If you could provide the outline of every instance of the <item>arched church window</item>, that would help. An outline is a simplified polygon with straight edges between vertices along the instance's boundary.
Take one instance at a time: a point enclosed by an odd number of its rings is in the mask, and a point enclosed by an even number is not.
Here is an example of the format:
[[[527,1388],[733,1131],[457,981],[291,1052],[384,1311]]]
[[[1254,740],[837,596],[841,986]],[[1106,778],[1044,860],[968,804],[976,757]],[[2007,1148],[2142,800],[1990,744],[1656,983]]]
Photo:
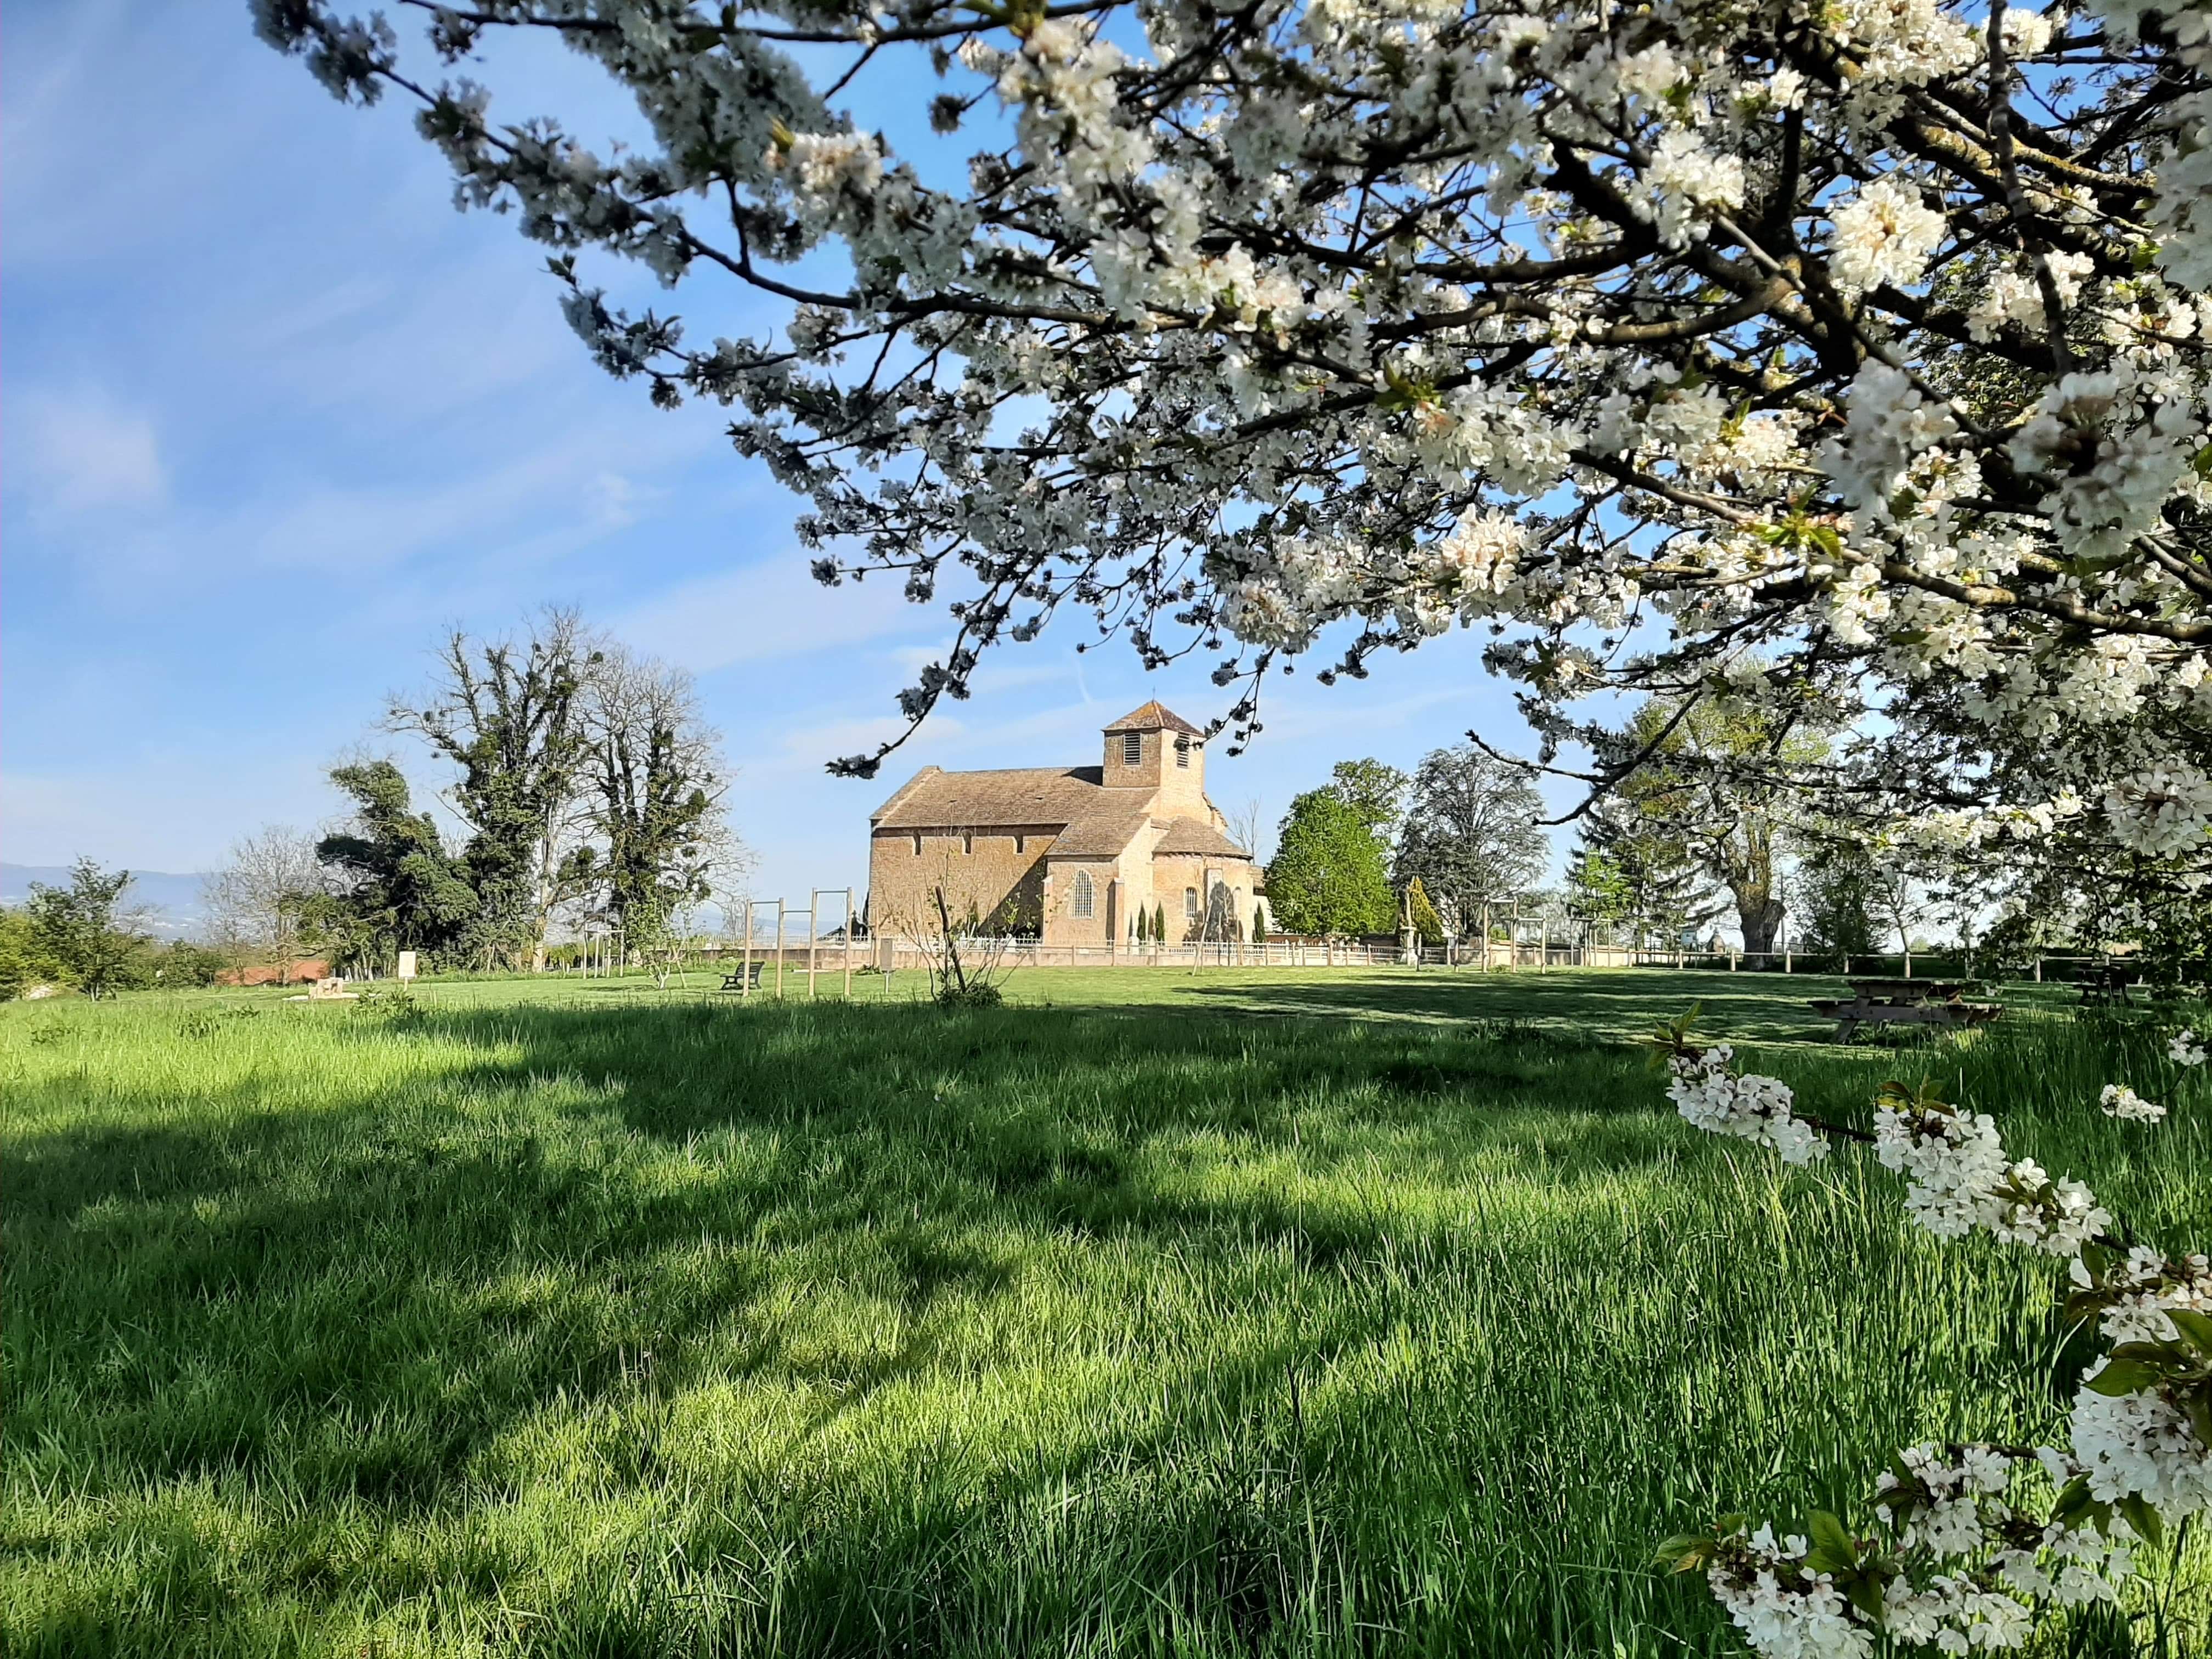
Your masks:
[[[1090,919],[1095,915],[1095,887],[1091,877],[1086,872],[1078,871],[1074,876],[1071,890],[1071,907],[1073,915],[1078,919]]]
[[[974,851],[974,842],[975,838],[972,833],[963,833],[963,852],[966,854],[972,854]]]
[[[1184,893],[1184,914],[1188,919],[1195,919],[1200,915],[1199,891],[1196,887],[1187,887]]]
[[[920,856],[923,850],[923,837],[921,833],[917,832],[911,836],[913,851],[915,856]]]

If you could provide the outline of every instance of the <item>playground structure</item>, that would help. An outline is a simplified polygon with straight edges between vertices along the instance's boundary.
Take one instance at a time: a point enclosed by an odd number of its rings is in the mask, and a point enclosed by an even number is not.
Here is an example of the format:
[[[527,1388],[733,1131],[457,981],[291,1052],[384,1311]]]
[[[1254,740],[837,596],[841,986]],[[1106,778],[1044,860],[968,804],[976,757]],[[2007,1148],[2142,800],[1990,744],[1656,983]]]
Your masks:
[[[771,959],[774,966],[773,993],[779,1001],[784,996],[784,978],[787,963],[787,924],[793,917],[803,915],[805,922],[805,964],[809,1000],[815,998],[823,941],[819,924],[821,902],[825,894],[842,899],[842,919],[836,931],[843,995],[850,999],[854,963],[855,935],[859,923],[853,887],[840,889],[812,889],[804,912],[789,906],[782,897],[759,902],[749,896],[743,901],[739,933],[740,964],[737,973],[725,977],[722,987],[747,1000],[760,987],[765,971],[754,962],[757,905],[763,914],[770,905],[775,908],[775,933],[772,955],[763,952],[763,963]]]

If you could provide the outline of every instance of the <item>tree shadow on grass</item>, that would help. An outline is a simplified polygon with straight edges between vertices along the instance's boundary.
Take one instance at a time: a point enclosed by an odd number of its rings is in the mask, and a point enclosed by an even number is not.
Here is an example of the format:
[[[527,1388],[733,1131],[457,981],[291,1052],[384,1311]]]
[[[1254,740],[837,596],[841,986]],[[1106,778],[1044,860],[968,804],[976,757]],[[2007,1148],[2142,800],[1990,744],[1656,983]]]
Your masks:
[[[929,1010],[825,1009],[806,1014],[676,1007],[591,1012],[514,1008],[362,1022],[332,1036],[386,1046],[411,1030],[477,1057],[429,1073],[416,1099],[368,1099],[297,1113],[270,1103],[281,1078],[189,1099],[108,1096],[107,1127],[13,1138],[7,1151],[13,1342],[29,1372],[67,1379],[71,1406],[47,1418],[27,1398],[28,1439],[52,1431],[76,1462],[107,1441],[131,1471],[171,1479],[282,1462],[316,1492],[428,1504],[512,1421],[566,1389],[588,1398],[659,1370],[706,1329],[720,1329],[717,1365],[866,1395],[913,1373],[921,1347],[798,1356],[763,1314],[779,1260],[811,1253],[821,1277],[863,1284],[870,1304],[925,1328],[933,1307],[988,1302],[1018,1275],[1019,1259],[976,1236],[1123,1237],[1150,1249],[1279,1252],[1293,1273],[1331,1270],[1367,1256],[1408,1224],[1358,1205],[1158,1182],[1194,1155],[1293,1160],[1321,1181],[1387,1136],[1395,1164],[1446,1187],[1522,1158],[1506,1117],[1547,1091],[1558,1060],[1502,1054],[1495,1043],[1414,1031],[1388,1041],[1322,1033],[1261,1053],[1229,1022],[1171,1021],[1172,1034],[1077,1015],[1021,1012],[950,1022]],[[1591,1179],[1653,1158],[1648,1107],[1560,1182]],[[653,1264],[691,1252],[680,1281]],[[670,1148],[699,1148],[671,1172]]]
[[[1170,1583],[1192,1625],[1254,1642],[1290,1615],[1291,1557],[1340,1545],[1332,1572],[1370,1572],[1342,1540],[1364,1525],[1387,1554],[1390,1523],[1330,1513],[1349,1476],[1241,1425],[1279,1417],[1288,1380],[1418,1316],[1424,1277],[1474,1272],[1468,1251],[1550,1248],[1526,1228],[1509,1246],[1414,1200],[1425,1190],[1478,1197],[1512,1176],[1602,1205],[1622,1179],[1663,1180],[1686,1143],[1630,1051],[1513,1018],[1461,1026],[1242,1019],[1019,1010],[946,1018],[930,1008],[674,1006],[357,1012],[327,1028],[337,1072],[365,1081],[299,1110],[276,1073],[180,1098],[107,1092],[102,1127],[12,1138],[6,1151],[13,1465],[32,1482],[129,1511],[211,1485],[231,1503],[305,1513],[291,1558],[266,1580],[307,1605],[453,1594],[482,1577],[488,1602],[534,1568],[484,1542],[479,1566],[424,1565],[418,1541],[388,1561],[340,1540],[347,1526],[411,1536],[548,1490],[589,1508],[605,1494],[703,1486],[714,1500],[684,1522],[687,1559],[779,1574],[820,1651],[880,1647],[889,1605],[924,1645],[1008,1597],[1047,1644],[1117,1596],[1134,1608]],[[1025,1340],[1063,1362],[1053,1431],[1018,1427],[981,1474],[854,1461],[852,1437],[885,1435],[884,1401],[957,1413],[1032,1363]],[[1200,1364],[1162,1382],[1158,1406],[1135,1411],[1125,1378],[1179,1318],[1148,1308],[1164,1282],[1225,1312]],[[1127,1493],[1099,1520],[1115,1540],[1055,1563],[1025,1540],[1054,1484]],[[719,1389],[746,1425],[730,1462],[665,1431],[685,1401]],[[696,1605],[647,1607],[608,1589],[603,1651],[698,1626]],[[1338,1399],[1344,1441],[1381,1440],[1403,1406],[1379,1382]],[[149,1650],[169,1615],[119,1581],[106,1594],[141,1622],[82,1651]],[[1216,1425],[1234,1474],[1163,1473],[1171,1443],[1188,1457],[1195,1425]],[[1024,1303],[1042,1281],[1074,1309],[1073,1332]],[[19,1546],[56,1556],[62,1522],[27,1518]],[[187,1528],[208,1583],[240,1569]]]
[[[1348,977],[1334,981],[1247,979],[1232,984],[1206,984],[1202,978],[1171,988],[1168,994],[1204,1006],[1231,1006],[1244,1012],[1435,1022],[1486,1020],[1520,1022],[1534,1028],[1568,1030],[1588,1042],[1630,1042],[1644,1037],[1661,1021],[1698,1006],[1710,1028],[1772,1041],[1815,1041],[1834,1030],[1808,1006],[1808,999],[1844,994],[1842,985],[1808,975],[1739,975],[1637,970],[1491,973],[1441,969],[1433,975]]]

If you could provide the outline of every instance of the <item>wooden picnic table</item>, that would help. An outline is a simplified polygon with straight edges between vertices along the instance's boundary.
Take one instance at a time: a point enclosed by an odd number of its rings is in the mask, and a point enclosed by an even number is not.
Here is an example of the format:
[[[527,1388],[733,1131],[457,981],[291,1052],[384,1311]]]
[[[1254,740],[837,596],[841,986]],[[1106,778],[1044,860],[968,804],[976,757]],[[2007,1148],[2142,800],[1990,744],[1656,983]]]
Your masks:
[[[1845,981],[1859,995],[1880,1000],[1908,1002],[1957,1000],[1975,982],[1897,978],[1852,978]]]
[[[2079,1000],[2082,1006],[2102,1006],[2116,1003],[2132,1006],[2130,987],[2140,982],[2143,975],[2138,968],[2106,963],[2079,979]]]
[[[1850,999],[1814,999],[1808,1006],[1838,1022],[1837,1042],[1850,1042],[1861,1024],[1917,1024],[1968,1027],[1996,1019],[2003,1012],[1999,1005],[1963,1000],[1969,982],[1895,979],[1847,980],[1855,994]]]

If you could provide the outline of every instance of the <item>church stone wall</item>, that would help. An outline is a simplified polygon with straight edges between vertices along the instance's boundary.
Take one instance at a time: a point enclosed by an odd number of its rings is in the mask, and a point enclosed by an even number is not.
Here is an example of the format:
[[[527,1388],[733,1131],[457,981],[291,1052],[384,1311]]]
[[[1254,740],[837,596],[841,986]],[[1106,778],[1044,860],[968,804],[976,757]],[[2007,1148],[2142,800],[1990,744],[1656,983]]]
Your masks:
[[[1044,888],[1045,905],[1043,942],[1053,945],[1108,945],[1127,934],[1129,899],[1127,884],[1121,880],[1120,860],[1108,857],[1054,858]],[[1087,918],[1075,915],[1073,902],[1074,876],[1079,870],[1089,875],[1093,885],[1093,915]]]
[[[1182,943],[1191,921],[1185,909],[1185,890],[1196,889],[1202,917],[1211,878],[1231,890],[1234,915],[1249,933],[1254,902],[1254,866],[1247,860],[1197,854],[1158,854],[1152,860],[1156,900],[1166,909],[1168,943]]]
[[[872,837],[869,903],[871,926],[879,932],[928,934],[937,931],[932,889],[941,883],[956,923],[972,905],[978,915],[990,920],[1004,905],[1023,914],[1013,919],[1019,931],[1033,930],[1042,910],[1045,851],[1059,831],[1056,825],[959,831],[879,831]],[[918,835],[921,851],[914,850]]]

